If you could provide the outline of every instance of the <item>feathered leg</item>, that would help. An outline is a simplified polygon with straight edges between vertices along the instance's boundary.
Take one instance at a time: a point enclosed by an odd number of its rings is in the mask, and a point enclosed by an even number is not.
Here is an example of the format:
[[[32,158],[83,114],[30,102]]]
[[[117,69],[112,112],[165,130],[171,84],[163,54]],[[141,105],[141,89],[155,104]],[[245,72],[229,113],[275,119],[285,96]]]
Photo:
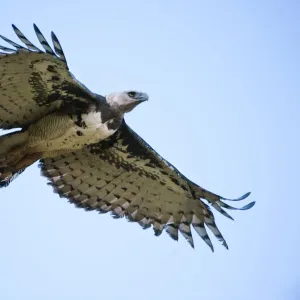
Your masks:
[[[30,153],[32,154],[27,154],[15,163],[13,164],[11,163],[8,167],[4,167],[0,168],[0,187],[7,186],[16,176],[24,171],[27,167],[31,165],[38,160],[42,158],[42,153]]]
[[[28,143],[25,143],[14,147],[7,152],[5,156],[0,157],[0,167],[7,167],[11,165],[15,164],[24,157],[24,156],[27,152],[28,149],[27,144]]]
[[[55,156],[67,151],[71,151],[73,149],[53,150],[48,151],[49,145],[54,140],[62,136],[74,125],[74,121],[70,116],[59,113],[54,113],[44,117],[32,125],[25,131],[14,132],[0,137],[0,187],[6,186],[21,172],[36,161],[44,157]]]
[[[17,131],[19,132],[14,132],[0,137],[0,167],[2,168],[6,168],[10,166],[8,165],[14,164],[17,162],[26,154],[27,150],[28,134],[26,131],[24,132]]]
[[[27,145],[26,140],[27,142],[28,137],[27,133],[23,132],[16,132],[0,137],[0,187],[7,185],[16,172],[15,171],[15,165],[23,158],[26,153],[27,149]]]

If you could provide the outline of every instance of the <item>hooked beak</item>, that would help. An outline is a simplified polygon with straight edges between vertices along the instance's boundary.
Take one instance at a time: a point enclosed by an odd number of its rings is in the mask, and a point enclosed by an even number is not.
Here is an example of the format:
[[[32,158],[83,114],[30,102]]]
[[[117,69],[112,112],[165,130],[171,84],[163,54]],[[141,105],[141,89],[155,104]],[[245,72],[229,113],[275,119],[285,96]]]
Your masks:
[[[135,97],[135,98],[138,103],[138,104],[144,102],[144,101],[148,101],[149,100],[149,96],[145,93],[138,93]]]

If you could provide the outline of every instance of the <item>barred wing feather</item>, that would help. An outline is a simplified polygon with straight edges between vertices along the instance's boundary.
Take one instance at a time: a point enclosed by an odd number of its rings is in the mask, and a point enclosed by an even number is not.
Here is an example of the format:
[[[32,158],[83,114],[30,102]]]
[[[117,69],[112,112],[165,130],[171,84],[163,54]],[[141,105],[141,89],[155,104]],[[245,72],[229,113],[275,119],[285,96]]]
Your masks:
[[[95,101],[96,96],[75,79],[69,71],[63,50],[55,34],[52,31],[53,50],[35,24],[34,27],[37,37],[44,51],[41,50],[28,40],[22,32],[17,27],[13,25],[13,29],[18,37],[24,44],[24,46],[20,45],[1,35],[0,36],[9,46],[0,46],[0,128],[5,129],[16,128],[20,127],[25,128],[47,114],[59,109],[64,102],[69,101],[81,101],[86,102]]]
[[[178,240],[178,232],[180,232],[193,248],[194,244],[191,229],[191,225],[213,251],[213,245],[206,231],[207,227],[227,249],[227,243],[218,229],[212,212],[209,207],[209,203],[225,216],[230,217],[223,209],[236,209],[223,202],[231,199],[223,198],[204,189],[189,180],[173,166],[157,154],[154,150],[123,122],[121,128],[111,138],[83,149],[53,158],[46,158],[41,161],[42,174],[48,178],[55,191],[61,196],[67,198],[78,207],[88,210],[96,210],[102,213],[111,212],[115,218],[125,217],[131,221],[137,222],[145,229],[152,226],[156,236],[160,235],[164,229],[174,240]],[[239,209],[245,210],[253,206],[253,202]],[[240,198],[232,200],[238,201],[247,198],[249,192]],[[206,200],[207,204],[202,200]]]

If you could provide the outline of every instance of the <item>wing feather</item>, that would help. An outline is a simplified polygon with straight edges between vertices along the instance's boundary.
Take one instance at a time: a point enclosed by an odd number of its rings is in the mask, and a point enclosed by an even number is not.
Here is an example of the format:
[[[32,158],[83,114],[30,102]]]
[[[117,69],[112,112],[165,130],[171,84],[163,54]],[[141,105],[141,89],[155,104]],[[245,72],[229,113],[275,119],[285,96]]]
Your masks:
[[[114,218],[119,218],[125,216],[130,221],[137,222],[145,229],[152,226],[156,237],[165,230],[173,240],[178,240],[178,230],[193,248],[194,244],[191,229],[191,225],[208,246],[213,250],[213,246],[205,228],[205,225],[227,249],[228,246],[215,222],[214,216],[208,205],[201,201],[204,199],[221,212],[220,199],[226,199],[207,191],[189,180],[173,166],[162,158],[147,144],[123,122],[122,126],[114,136],[100,143],[87,147],[82,150],[52,158],[44,158],[40,164],[43,173],[49,180],[55,191],[61,196],[67,198],[78,207],[88,210],[97,210],[101,213],[111,212]]]
[[[50,112],[61,109],[62,105],[66,106],[66,103],[85,102],[97,102],[97,95],[88,90],[85,86],[75,79],[73,75],[69,72],[64,53],[60,44],[54,33],[52,33],[52,39],[56,53],[52,49],[41,32],[35,24],[34,27],[37,37],[46,52],[42,51],[27,39],[23,33],[13,24],[13,29],[17,36],[26,46],[26,48],[0,35],[1,38],[16,49],[12,49],[5,46],[0,46],[0,50],[4,51],[3,55],[0,55],[0,128],[5,129],[16,128],[20,127],[25,128]]]
[[[45,50],[46,52],[47,53],[51,55],[56,56],[54,51],[53,51],[51,47],[47,41],[44,36],[36,25],[34,23],[34,29],[36,33],[38,39],[41,44]]]
[[[0,46],[0,49],[7,52],[16,52],[16,50],[15,49],[7,48],[9,47]],[[8,53],[4,53],[2,54],[6,54]]]
[[[67,63],[63,50],[59,41],[54,32],[52,30],[51,35],[54,47],[56,53],[62,61],[64,61],[67,65]]]
[[[19,50],[27,51],[29,50],[20,45],[1,35],[0,34],[0,38],[1,38],[6,42],[13,46],[14,47]]]
[[[26,45],[29,50],[35,51],[42,52],[41,50],[31,43],[19,29],[13,24],[13,26],[12,24],[13,29],[20,40]]]

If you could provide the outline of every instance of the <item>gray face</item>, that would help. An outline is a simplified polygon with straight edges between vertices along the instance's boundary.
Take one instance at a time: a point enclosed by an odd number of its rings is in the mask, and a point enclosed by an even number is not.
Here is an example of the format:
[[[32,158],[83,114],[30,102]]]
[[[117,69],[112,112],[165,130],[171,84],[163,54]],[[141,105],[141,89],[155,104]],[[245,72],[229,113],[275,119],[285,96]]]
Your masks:
[[[106,99],[108,103],[112,106],[116,107],[123,113],[129,112],[139,104],[149,99],[148,95],[145,93],[134,91],[124,91],[126,92],[113,93],[107,96]]]

